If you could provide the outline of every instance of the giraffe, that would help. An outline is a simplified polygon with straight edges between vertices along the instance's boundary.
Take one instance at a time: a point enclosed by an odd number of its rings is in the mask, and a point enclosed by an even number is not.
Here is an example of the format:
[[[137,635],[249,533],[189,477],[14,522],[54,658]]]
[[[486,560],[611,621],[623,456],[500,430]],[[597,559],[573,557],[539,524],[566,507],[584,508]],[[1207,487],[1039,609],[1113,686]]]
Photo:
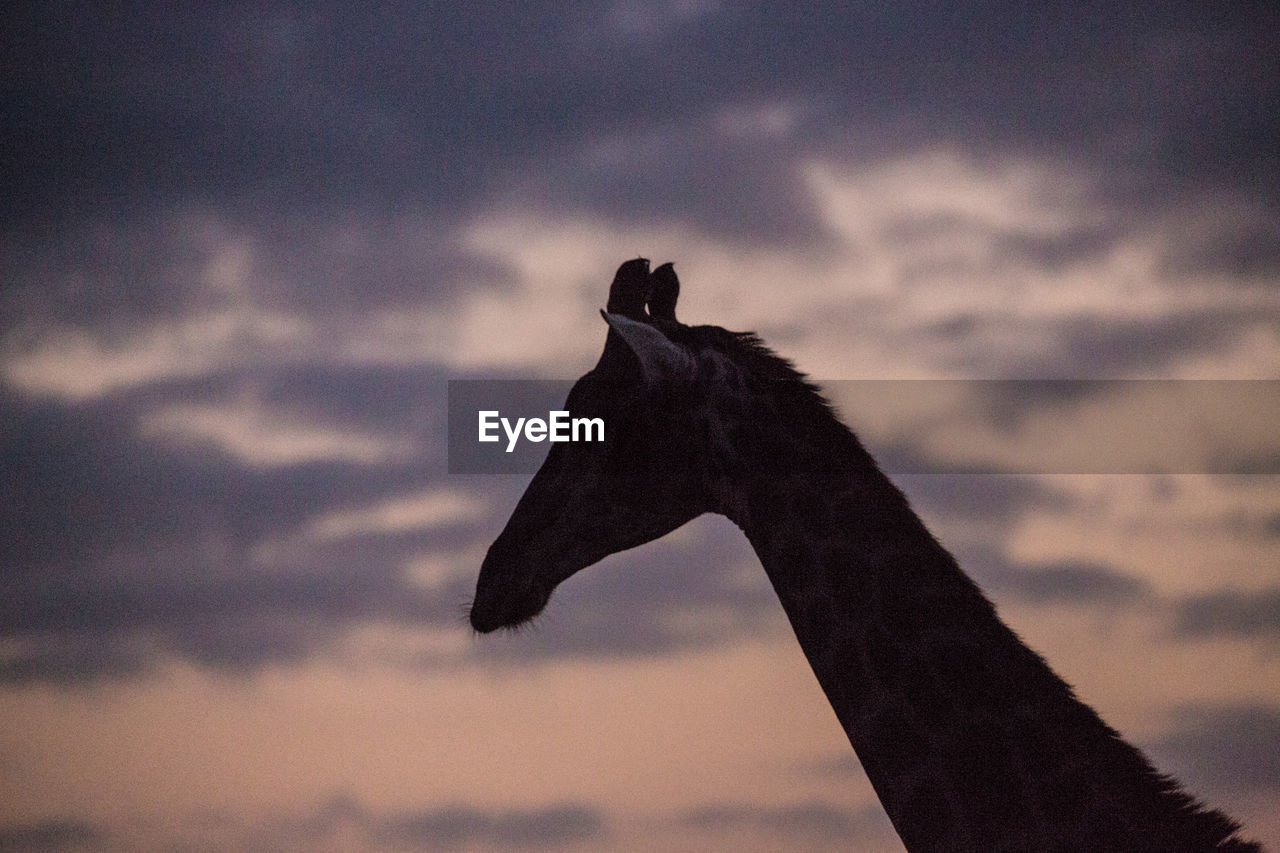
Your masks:
[[[674,316],[679,283],[670,263],[649,272],[647,259],[622,263],[609,291],[605,348],[596,366],[573,386],[564,408],[606,421],[605,443],[554,444],[483,561],[470,614],[471,626],[481,634],[518,625],[541,613],[558,583],[610,554],[654,540],[706,511],[724,514],[745,533],[778,596],[806,657],[904,846],[910,851],[1258,851],[1258,845],[1237,838],[1237,823],[1193,799],[1122,738],[1001,621],[991,603],[916,515],[906,499],[808,380],[752,334],[680,323]]]

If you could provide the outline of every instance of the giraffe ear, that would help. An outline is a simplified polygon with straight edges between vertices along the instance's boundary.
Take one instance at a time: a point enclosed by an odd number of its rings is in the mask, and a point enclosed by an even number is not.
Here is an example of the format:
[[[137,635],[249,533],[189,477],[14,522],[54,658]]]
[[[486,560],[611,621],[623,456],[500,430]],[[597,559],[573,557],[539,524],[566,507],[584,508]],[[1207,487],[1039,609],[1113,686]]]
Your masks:
[[[660,331],[647,323],[639,322],[618,314],[601,311],[603,317],[612,330],[616,332],[626,345],[639,359],[646,383],[667,382],[692,379],[694,372],[694,360],[684,348],[672,342]]]
[[[647,303],[651,318],[678,322],[675,313],[680,287],[679,280],[670,261],[656,268],[649,277],[650,289]]]

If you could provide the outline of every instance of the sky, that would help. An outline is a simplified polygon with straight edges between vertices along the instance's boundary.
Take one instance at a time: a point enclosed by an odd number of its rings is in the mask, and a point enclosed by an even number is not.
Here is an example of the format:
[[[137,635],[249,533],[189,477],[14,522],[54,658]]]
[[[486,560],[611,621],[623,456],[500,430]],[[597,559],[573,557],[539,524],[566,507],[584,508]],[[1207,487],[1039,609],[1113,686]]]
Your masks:
[[[901,849],[743,537],[727,520],[708,517],[574,576],[531,630],[474,637],[463,618],[480,564],[529,475],[448,473],[446,395],[450,379],[573,379],[595,364],[606,334],[598,313],[617,264],[638,255],[677,264],[681,320],[753,331],[817,380],[1008,621],[1103,717],[1201,796],[1244,821],[1247,835],[1280,845],[1280,445],[1271,433],[1280,411],[1280,73],[1273,58],[1280,13],[1269,3],[768,4],[639,0],[543,3],[9,4],[0,36],[0,849],[24,850]]]

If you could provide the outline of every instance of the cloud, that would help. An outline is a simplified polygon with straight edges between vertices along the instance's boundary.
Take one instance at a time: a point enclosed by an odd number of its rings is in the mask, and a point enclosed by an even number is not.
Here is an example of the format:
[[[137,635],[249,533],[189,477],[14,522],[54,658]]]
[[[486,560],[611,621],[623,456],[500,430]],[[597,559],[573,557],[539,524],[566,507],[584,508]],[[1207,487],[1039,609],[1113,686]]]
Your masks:
[[[612,221],[575,210],[551,211],[534,195],[513,191],[484,209],[439,222],[406,214],[361,219],[342,209],[289,220],[230,212],[145,212],[132,219],[71,226],[63,243],[24,237],[0,255],[13,283],[0,296],[9,324],[0,361],[0,378],[23,394],[82,401],[201,378],[304,370],[311,365],[410,367],[444,365],[460,370],[583,368],[599,348],[598,305],[611,267],[637,251],[678,260],[693,305],[714,306],[717,324],[759,328],[819,378],[866,376],[1010,375],[1011,364],[1028,376],[1212,374],[1214,354],[1236,349],[1227,375],[1266,375],[1265,366],[1280,357],[1274,289],[1261,284],[1225,288],[1220,275],[1165,275],[1162,260],[1190,239],[1174,218],[1127,223],[1091,202],[1098,180],[1084,169],[1023,156],[996,164],[954,147],[905,151],[868,163],[799,154],[792,164],[801,175],[791,192],[824,238],[781,246],[758,240],[743,246],[710,230],[637,214]],[[232,444],[227,417],[180,409],[188,434]],[[245,412],[236,430],[242,438],[255,432]],[[740,299],[745,283],[755,298]]]
[[[948,472],[1042,474],[1123,473],[1232,473],[1246,468],[1264,474],[1267,460],[1280,455],[1280,447],[1268,425],[1280,416],[1280,382],[1257,380],[1078,380],[859,380],[824,382],[825,394],[851,417],[864,441],[882,453],[882,464],[889,472],[930,473]]]
[[[6,281],[0,292],[0,381],[27,395],[79,402],[162,384],[240,373],[294,372],[316,366],[390,365],[407,368],[448,361],[457,344],[450,317],[458,299],[515,287],[510,271],[467,249],[458,222],[441,223],[407,215],[365,216],[344,209],[308,218],[214,209],[192,203],[140,211],[132,216],[68,223],[55,233],[17,234],[0,249],[0,269]]]
[[[485,504],[474,496],[455,490],[435,490],[408,497],[396,497],[365,508],[333,511],[317,518],[308,524],[304,532],[307,537],[322,540],[334,540],[354,536],[385,535],[417,530],[427,530],[464,521],[473,521],[481,517]]]
[[[1169,274],[1179,277],[1215,275],[1228,277],[1239,286],[1253,286],[1275,278],[1280,272],[1280,220],[1272,208],[1231,205],[1217,209],[1212,216],[1189,211],[1178,223],[1169,223],[1172,228],[1181,232],[1182,239],[1172,245],[1164,263]]]
[[[1274,747],[1280,740],[1280,709],[1269,705],[1240,705],[1221,707],[1186,707],[1178,714],[1182,721],[1179,728],[1154,743],[1151,748],[1156,755],[1167,756],[1170,767],[1186,768],[1186,775],[1218,788],[1229,790],[1280,790],[1280,755]]]
[[[352,463],[345,453],[312,452],[285,465],[262,467],[236,456],[156,439],[138,426],[153,411],[167,409],[176,397],[210,411],[238,398],[237,379],[223,385],[207,380],[197,385],[149,389],[144,396],[70,406],[8,397],[6,408],[13,428],[0,437],[0,456],[16,477],[5,485],[14,492],[3,510],[21,534],[2,543],[10,565],[33,568],[146,543],[149,547],[201,537],[254,541],[278,530],[287,530],[326,509],[404,492],[445,470],[442,416],[444,383],[438,374],[415,371],[332,371],[314,369],[277,377],[269,373],[251,378],[261,390],[263,440],[281,440],[272,432],[281,411],[286,438],[295,430],[300,412],[316,412],[334,434],[376,433],[401,443],[411,438],[420,452],[414,457]],[[422,430],[440,420],[439,432]]]
[[[931,527],[952,529],[958,537],[966,533],[989,536],[1014,529],[1019,521],[1036,512],[1068,510],[1073,504],[1072,497],[1043,479],[1023,474],[985,474],[952,472],[931,474],[909,473],[892,475],[892,479],[907,495],[915,509]],[[920,462],[914,455],[904,455],[898,447],[879,454],[872,444],[872,449],[886,470],[922,471],[931,461]],[[958,554],[965,542],[958,539],[950,545]]]
[[[825,802],[813,801],[781,806],[761,803],[716,803],[703,806],[685,813],[681,820],[686,826],[697,829],[721,831],[747,831],[756,837],[764,835],[781,844],[866,841],[868,836],[884,836],[891,839],[896,837],[882,808],[876,804],[857,809],[835,806]]]
[[[307,850],[321,849],[432,850],[564,849],[568,845],[600,845],[609,842],[608,819],[598,808],[575,802],[552,803],[541,807],[504,809],[460,804],[396,810],[377,809],[350,795],[336,795],[308,812],[282,813],[260,820],[222,813],[212,820],[207,813],[177,824],[130,821],[102,825],[62,818],[0,826],[0,849],[36,853],[40,851],[80,851],[119,847],[130,849],[168,848]]]
[[[957,552],[966,571],[986,589],[1002,600],[1008,598],[1027,603],[1044,605],[1081,604],[1093,607],[1143,607],[1160,606],[1161,599],[1149,582],[1141,576],[1125,573],[1111,566],[1093,562],[1066,559],[1054,561],[1028,562],[1014,560],[990,548],[962,543]]]
[[[234,369],[264,358],[268,353],[283,348],[293,351],[315,334],[303,319],[251,310],[231,309],[154,325],[129,332],[96,333],[75,327],[42,334],[39,343],[6,359],[2,369],[8,386],[35,395],[52,395],[76,402],[171,379],[191,378]]]
[[[415,812],[403,812],[374,820],[371,835],[383,845],[448,850],[480,847],[495,848],[563,847],[568,844],[588,842],[599,843],[605,840],[605,822],[596,810],[580,805],[560,805],[532,811],[488,812],[466,807],[454,807]]]
[[[459,580],[428,590],[411,582],[396,555],[413,553],[404,547],[365,548],[359,554],[343,553],[324,562],[273,570],[255,569],[238,561],[194,562],[186,549],[148,560],[144,554],[128,554],[125,577],[110,570],[36,574],[23,582],[9,583],[3,608],[5,648],[0,660],[0,677],[7,681],[79,681],[144,672],[175,658],[229,671],[250,672],[270,663],[291,663],[340,650],[347,633],[364,621],[387,621],[409,626],[454,625],[462,632],[461,605],[470,589]]]
[[[226,405],[200,405],[178,404],[145,414],[140,423],[142,435],[162,436],[176,442],[213,445],[250,464],[275,467],[299,464],[314,460],[344,461],[356,464],[374,464],[407,459],[414,453],[412,442],[315,424],[314,420],[270,410],[249,398]]]
[[[705,318],[731,328],[756,328],[818,378],[978,376],[1040,379],[1109,376],[1269,376],[1265,366],[1280,358],[1280,343],[1269,320],[1278,314],[1274,287],[1228,286],[1218,274],[1169,276],[1163,260],[1186,240],[1185,228],[1163,218],[1122,222],[1093,200],[1098,178],[1081,169],[1027,157],[996,164],[955,148],[911,150],[870,163],[846,162],[834,157],[798,159],[794,167],[806,176],[795,192],[809,206],[820,240],[781,246],[761,241],[740,244],[711,231],[683,228],[638,214],[623,222],[584,217],[581,211],[558,214],[516,201],[478,219],[467,233],[471,250],[516,271],[527,284],[512,292],[490,291],[466,302],[457,323],[491,360],[564,362],[571,341],[590,339],[590,308],[550,311],[598,295],[598,271],[635,252],[677,260],[691,310],[682,314],[696,323]],[[1239,350],[1215,375],[1213,356]],[[745,284],[754,298],[740,299]]]
[[[597,809],[581,803],[555,803],[538,808],[505,810],[458,804],[392,811],[377,810],[348,795],[337,795],[306,816],[279,816],[262,834],[269,845],[297,849],[352,836],[343,832],[353,829],[361,847],[368,849],[428,849],[432,850],[562,848],[567,845],[608,841],[607,818]]]
[[[32,823],[0,825],[0,849],[17,853],[41,853],[45,852],[100,849],[109,836],[95,825],[76,820],[54,818]]]
[[[1275,13],[1256,3],[1219,15],[1181,2],[1159,13],[1130,14],[1111,5],[1054,3],[1014,17],[994,3],[965,7],[963,19],[917,3],[883,11],[828,2],[800,10],[701,3],[626,3],[566,7],[542,3],[515,19],[494,6],[460,16],[443,9],[345,7],[324,12],[299,3],[235,12],[211,21],[158,12],[90,24],[51,4],[13,16],[2,43],[19,97],[8,101],[0,183],[19,204],[5,206],[11,225],[20,210],[45,209],[55,216],[106,207],[129,210],[163,199],[203,198],[220,207],[413,209],[429,213],[472,208],[543,167],[536,191],[542,198],[606,215],[675,216],[715,233],[798,234],[786,223],[809,220],[788,161],[838,147],[870,156],[905,145],[955,145],[1004,155],[1035,150],[1100,172],[1106,193],[1136,208],[1216,186],[1261,198],[1275,197],[1277,171],[1267,155],[1277,120],[1266,107],[1277,83],[1264,34]],[[608,140],[660,139],[661,143],[625,148],[602,168],[583,170],[590,154]],[[769,157],[782,139],[789,157]]]
[[[154,659],[140,643],[130,641],[126,638],[78,635],[66,632],[31,633],[7,630],[0,654],[0,685],[43,683],[71,685],[110,679],[120,680],[137,677],[154,668]]]
[[[232,375],[282,373],[303,370],[309,365],[332,365],[336,367],[389,366],[411,369],[432,364],[451,364],[459,337],[442,311],[428,306],[410,310],[376,311],[357,317],[325,316],[323,312],[310,312],[308,316],[281,313],[246,305],[226,307],[179,318],[91,328],[58,326],[14,332],[12,339],[27,338],[30,342],[11,346],[0,368],[5,385],[29,396],[83,402],[137,391],[151,386]],[[212,434],[227,442],[227,427],[214,428],[207,425],[196,433]]]
[[[1188,597],[1178,602],[1175,608],[1174,632],[1179,636],[1188,638],[1221,637],[1249,640],[1280,641],[1280,589],[1266,588],[1255,591],[1220,590]]]
[[[1152,598],[1153,592],[1150,586],[1141,578],[1121,573],[1108,566],[1076,561],[1065,561],[1017,568],[987,569],[981,573],[985,583],[998,593],[1009,594],[1029,603],[1086,603],[1097,606],[1110,605],[1133,605]]]
[[[1239,339],[1251,342],[1256,352],[1274,351],[1277,339],[1267,325],[1274,306],[1264,306],[1246,298],[1240,306],[1200,306],[1191,311],[1172,310],[1163,316],[1138,318],[1087,316],[1066,319],[1047,331],[1053,344],[1035,366],[1042,371],[1055,371],[1055,366],[1086,357],[1091,368],[1101,373],[1139,375],[1172,370],[1188,363],[1195,364],[1217,354],[1219,366],[1224,360],[1220,354]],[[1254,358],[1250,373],[1242,374],[1225,365],[1210,370],[1181,371],[1193,378],[1272,378],[1266,369],[1258,369],[1272,357]]]

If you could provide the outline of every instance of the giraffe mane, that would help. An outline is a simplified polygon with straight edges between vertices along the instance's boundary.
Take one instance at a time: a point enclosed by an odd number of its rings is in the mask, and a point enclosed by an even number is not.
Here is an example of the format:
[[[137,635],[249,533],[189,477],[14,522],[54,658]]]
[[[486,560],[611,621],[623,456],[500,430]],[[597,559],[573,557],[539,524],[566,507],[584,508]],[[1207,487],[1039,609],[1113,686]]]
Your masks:
[[[785,403],[792,416],[811,430],[825,437],[827,446],[838,445],[855,453],[856,457],[875,465],[857,437],[842,421],[835,407],[815,382],[789,359],[776,353],[753,331],[731,331],[715,325],[692,326],[656,323],[673,341],[688,345],[695,349],[709,348],[728,359],[752,380],[767,388],[771,397],[776,401]]]

